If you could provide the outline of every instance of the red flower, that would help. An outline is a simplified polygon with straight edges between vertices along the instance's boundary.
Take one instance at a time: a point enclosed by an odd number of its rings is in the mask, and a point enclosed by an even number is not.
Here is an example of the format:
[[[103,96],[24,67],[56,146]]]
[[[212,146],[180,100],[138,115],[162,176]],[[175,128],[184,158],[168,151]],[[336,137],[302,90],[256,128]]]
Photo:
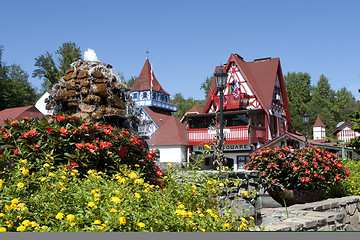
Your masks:
[[[75,135],[77,131],[77,129],[74,129],[73,131],[73,135]]]
[[[35,148],[38,148],[39,146],[39,144],[37,142],[35,145]]]
[[[100,143],[100,148],[102,149],[106,149],[107,147],[107,143],[106,143],[102,141]]]
[[[337,180],[341,180],[341,179],[338,174],[336,174],[335,179]]]
[[[5,135],[2,137],[7,138],[10,136],[10,135],[11,134],[7,132],[3,134]]]
[[[117,151],[120,157],[124,157],[125,155],[128,151],[129,150],[125,147],[121,147],[121,149]]]
[[[310,171],[307,169],[305,172],[305,174],[310,174]]]
[[[272,167],[275,168],[277,167],[277,164],[273,164]]]
[[[88,127],[87,127],[83,125],[80,127],[80,128],[84,130],[88,131]]]
[[[31,136],[35,136],[38,132],[35,130],[31,130],[27,133],[30,134]]]
[[[325,169],[325,171],[330,171],[330,167],[328,166],[326,166]]]
[[[267,174],[264,172],[262,172],[262,176],[265,176]]]
[[[28,120],[31,118],[24,116],[23,119]]]
[[[71,166],[77,166],[77,163],[75,162],[71,162]]]
[[[257,170],[258,166],[257,168],[257,165],[256,165],[253,170]]]
[[[271,166],[273,165],[269,164],[267,166],[268,169],[272,167]]]
[[[84,124],[88,126],[89,124],[90,126],[90,122],[85,122]]]
[[[16,123],[18,123],[18,120],[12,120],[10,124],[12,126]]]
[[[103,130],[105,134],[110,134],[111,132],[111,130],[106,128],[103,129]]]
[[[294,167],[293,170],[294,171],[296,172],[298,169],[297,167]]]
[[[274,180],[270,180],[272,181],[270,182],[274,184],[276,180],[272,179]]]
[[[160,177],[161,177],[163,173],[162,172],[160,169],[156,171],[156,174]]]
[[[80,149],[84,148],[84,144],[82,143],[78,143],[76,144],[75,144],[78,149]]]
[[[46,128],[46,132],[49,133],[50,133],[55,130],[52,128]]]
[[[319,175],[316,173],[314,173],[314,177],[317,177]]]
[[[305,182],[309,182],[310,180],[310,178],[309,177],[305,177]]]
[[[305,182],[305,178],[303,178],[305,177],[301,178],[301,182]]]
[[[58,121],[60,121],[65,120],[65,116],[60,115],[56,115],[58,116],[56,117]]]
[[[17,148],[12,152],[15,154],[17,154],[19,151],[19,149]]]
[[[292,161],[290,164],[291,167],[294,167],[295,165],[294,161],[293,163]]]
[[[58,131],[63,135],[67,135],[69,132],[69,130],[64,128],[62,128]]]

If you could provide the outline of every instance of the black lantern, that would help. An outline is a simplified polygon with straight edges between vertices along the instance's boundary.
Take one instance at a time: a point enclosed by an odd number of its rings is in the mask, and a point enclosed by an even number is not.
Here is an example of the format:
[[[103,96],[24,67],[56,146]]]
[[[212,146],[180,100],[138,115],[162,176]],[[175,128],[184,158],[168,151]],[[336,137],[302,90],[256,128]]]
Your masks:
[[[308,145],[308,128],[309,120],[310,116],[305,112],[302,116],[304,127],[305,125],[305,143],[307,147]]]
[[[221,92],[225,89],[227,81],[227,73],[223,71],[222,65],[221,67],[220,65],[220,70],[214,74],[215,78],[216,85],[217,89]]]
[[[223,97],[224,99],[223,90],[225,89],[227,81],[227,75],[229,75],[225,72],[223,70],[222,66],[220,66],[220,70],[214,74],[215,78],[216,86],[220,93],[220,133],[220,143],[222,146],[223,142]]]

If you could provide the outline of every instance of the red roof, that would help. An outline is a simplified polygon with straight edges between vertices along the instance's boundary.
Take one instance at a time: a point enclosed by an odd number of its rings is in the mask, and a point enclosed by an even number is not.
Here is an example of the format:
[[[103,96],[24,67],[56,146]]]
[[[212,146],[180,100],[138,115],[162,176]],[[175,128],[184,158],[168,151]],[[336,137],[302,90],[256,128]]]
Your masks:
[[[325,127],[325,126],[321,119],[319,115],[318,116],[313,126],[314,127]]]
[[[354,125],[348,122],[344,122],[334,130],[332,134],[335,135],[340,131],[347,126],[347,127],[352,128]]]
[[[194,106],[185,113],[186,116],[186,114],[195,113],[203,113],[204,109],[203,107],[197,106],[196,105]]]
[[[44,117],[44,115],[34,106],[26,106],[24,107],[20,107],[4,109],[5,110],[0,111],[0,125],[4,125],[6,123],[3,121],[9,118],[14,119],[20,119],[23,117],[38,118],[40,119]]]
[[[180,122],[175,116],[172,116],[166,120],[152,135],[150,139],[148,140],[147,141],[149,146],[166,146],[183,145],[187,145],[187,131],[186,127],[182,124]]]
[[[131,91],[140,91],[151,90],[151,66],[149,62],[148,58],[147,58],[139,76],[135,81],[131,87]],[[168,95],[169,95],[161,86],[157,80],[154,74],[154,72],[152,72],[153,82],[153,86],[152,90],[164,93]]]
[[[170,111],[169,111],[154,107],[150,107],[142,106],[142,107],[150,117],[155,123],[159,128],[166,120],[172,116]]]

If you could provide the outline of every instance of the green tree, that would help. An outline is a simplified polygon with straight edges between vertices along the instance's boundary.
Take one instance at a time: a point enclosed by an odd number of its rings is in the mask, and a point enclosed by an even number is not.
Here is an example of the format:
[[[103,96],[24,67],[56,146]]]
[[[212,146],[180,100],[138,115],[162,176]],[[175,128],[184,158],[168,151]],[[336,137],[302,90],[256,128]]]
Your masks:
[[[124,80],[125,84],[130,88],[133,84],[137,78],[136,76],[131,76],[131,78],[127,80]]]
[[[284,80],[291,116],[293,125],[295,129],[299,131],[304,133],[304,128],[302,120],[302,116],[304,112],[308,111],[307,106],[311,99],[311,76],[307,73],[301,73],[303,72],[297,73],[293,72],[288,74],[284,76]]]
[[[311,100],[308,105],[308,112],[310,116],[310,123],[314,123],[318,115],[319,115],[323,122],[326,126],[326,136],[330,137],[338,122],[336,118],[335,119],[336,114],[336,110],[335,91],[331,89],[328,79],[323,75],[321,75],[316,85],[312,87],[311,92]],[[312,136],[312,131],[310,131],[310,136]]]
[[[206,98],[208,93],[210,89],[212,78],[213,77],[207,77],[203,83],[201,83],[200,89],[201,91],[201,89],[204,90],[205,98]]]
[[[18,65],[14,64],[7,66],[2,60],[2,53],[4,47],[0,46],[0,110],[7,108],[19,107],[24,106],[34,105],[39,96],[36,92],[36,90],[31,84],[28,80],[28,74]]]
[[[351,119],[350,118],[350,122],[354,125],[352,129],[357,132],[359,133],[360,131],[360,108],[358,108],[358,110],[354,113],[350,115]],[[354,147],[355,148],[357,153],[360,154],[360,138],[355,138],[357,139],[352,139],[349,145],[350,147]],[[360,89],[357,90],[360,92]]]
[[[205,100],[196,100],[192,98],[185,99],[181,93],[176,93],[170,102],[173,104],[177,105],[177,112],[174,113],[174,117],[175,116],[180,120],[188,110],[190,110],[193,106],[197,105],[198,106],[204,107],[205,102],[203,101]]]
[[[81,57],[81,52],[79,47],[77,47],[75,43],[70,42],[66,43],[63,43],[56,52],[57,56],[58,66],[54,59],[52,54],[46,51],[46,53],[41,55],[37,58],[35,58],[35,64],[34,64],[36,68],[33,72],[32,76],[43,80],[42,89],[43,92],[51,88],[54,84],[58,82],[61,77],[65,76],[65,71],[69,68],[71,63],[80,59]]]

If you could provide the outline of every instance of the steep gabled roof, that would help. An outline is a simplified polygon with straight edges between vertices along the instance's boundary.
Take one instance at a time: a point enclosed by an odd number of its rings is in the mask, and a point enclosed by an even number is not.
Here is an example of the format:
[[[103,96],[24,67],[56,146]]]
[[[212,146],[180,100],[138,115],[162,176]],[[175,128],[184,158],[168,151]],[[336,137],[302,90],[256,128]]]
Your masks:
[[[4,109],[5,110],[0,111],[0,125],[2,125],[5,123],[4,121],[9,118],[14,119],[19,119],[23,117],[38,118],[40,119],[41,118],[45,116],[34,106],[26,106],[24,107],[20,107]]]
[[[142,107],[144,110],[155,123],[158,127],[162,126],[165,121],[172,116],[170,111],[169,113],[169,111],[154,107],[150,107],[142,106]]]
[[[340,131],[344,129],[346,127],[352,128],[354,125],[348,122],[344,122],[334,130],[332,134],[335,135]]]
[[[175,116],[172,116],[166,120],[163,125],[160,126],[151,137],[147,142],[149,146],[177,146],[182,145],[186,146],[187,144],[187,131],[186,127],[182,124],[180,122]]]
[[[325,126],[321,119],[319,115],[318,115],[316,120],[313,126],[314,127],[325,127]]]
[[[149,61],[147,57],[144,65],[139,76],[135,81],[133,84],[130,89],[132,91],[139,91],[150,90],[151,88],[151,66]],[[153,86],[152,90],[164,93],[168,95],[169,95],[161,86],[157,80],[154,74],[154,72],[152,72],[153,82]]]

